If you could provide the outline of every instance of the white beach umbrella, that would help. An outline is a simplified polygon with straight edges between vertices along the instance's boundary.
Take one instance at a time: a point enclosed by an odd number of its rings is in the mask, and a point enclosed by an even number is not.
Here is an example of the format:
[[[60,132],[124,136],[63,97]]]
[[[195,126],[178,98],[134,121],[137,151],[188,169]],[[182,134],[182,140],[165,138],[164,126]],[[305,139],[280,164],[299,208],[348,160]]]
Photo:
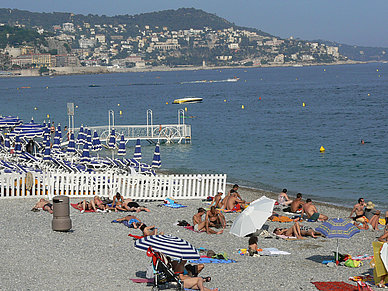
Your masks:
[[[251,233],[253,233],[257,230],[261,229],[263,225],[266,221],[272,214],[275,200],[262,196],[262,197],[252,202],[235,220],[229,232],[239,237],[243,237]]]

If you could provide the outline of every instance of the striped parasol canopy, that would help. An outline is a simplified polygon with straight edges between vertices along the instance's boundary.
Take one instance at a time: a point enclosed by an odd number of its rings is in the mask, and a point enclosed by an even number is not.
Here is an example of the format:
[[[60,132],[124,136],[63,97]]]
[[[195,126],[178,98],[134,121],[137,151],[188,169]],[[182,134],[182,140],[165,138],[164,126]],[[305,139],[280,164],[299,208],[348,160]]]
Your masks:
[[[90,162],[90,157],[89,148],[87,143],[86,142],[83,146],[83,150],[81,160],[80,158],[80,162]]]
[[[50,139],[47,139],[46,142],[45,147],[43,160],[51,160],[51,152],[50,143]]]
[[[84,144],[85,140],[84,129],[83,130],[83,125],[80,126],[82,127],[80,127],[76,143],[79,145]]]
[[[153,159],[152,164],[151,166],[156,168],[160,168],[161,166],[160,149],[159,143],[156,144],[156,145]]]
[[[124,136],[122,133],[119,145],[118,152],[117,154],[120,155],[124,155],[122,156],[126,155],[126,146]]]
[[[115,149],[116,147],[116,141],[115,130],[113,127],[109,138],[108,147],[110,149]]]
[[[142,158],[141,150],[141,146],[140,139],[137,139],[135,148],[134,157],[132,157],[136,160],[140,161]]]
[[[61,149],[61,145],[59,133],[60,132],[56,131],[55,134],[53,146],[52,148],[55,150],[59,150]]]
[[[21,141],[19,135],[16,135],[15,142],[14,153],[17,154],[21,154],[22,152]]]
[[[160,252],[168,256],[175,258],[186,260],[196,260],[200,258],[200,256],[197,249],[188,242],[180,238],[169,235],[153,235],[151,236],[147,236],[135,241],[135,248],[140,250],[147,251],[150,246],[156,251]]]
[[[74,153],[76,151],[75,146],[74,135],[73,131],[70,135],[69,144],[68,142],[67,152],[70,153]]]
[[[92,139],[91,132],[90,128],[89,128],[85,130],[86,134],[86,141],[88,144],[88,148],[91,149],[93,144],[92,143]]]
[[[23,123],[23,121],[17,117],[9,116],[5,117],[0,117],[0,128],[3,128],[14,127]]]
[[[102,149],[101,141],[100,140],[98,135],[96,131],[94,131],[94,134],[92,142],[92,149],[90,150],[94,151],[98,151]]]
[[[9,135],[6,135],[4,141],[4,146],[7,152],[10,152],[11,147],[10,140],[8,136]]]
[[[19,135],[19,137],[23,137],[30,138],[41,136],[44,134],[44,129],[46,128],[42,125],[34,122],[34,121],[33,117],[30,122],[30,123],[25,124],[21,124],[15,127],[13,131],[8,135],[13,136]]]
[[[60,141],[62,138],[61,126],[59,122],[57,128],[57,129],[56,133],[57,131]]]

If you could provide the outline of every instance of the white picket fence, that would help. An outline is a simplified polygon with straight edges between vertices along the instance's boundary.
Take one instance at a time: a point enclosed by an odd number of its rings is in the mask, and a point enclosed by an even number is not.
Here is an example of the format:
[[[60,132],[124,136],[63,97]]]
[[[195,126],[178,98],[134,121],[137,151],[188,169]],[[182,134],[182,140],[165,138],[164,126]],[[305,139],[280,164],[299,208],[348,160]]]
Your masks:
[[[33,173],[33,181],[27,181],[26,174],[8,173],[0,173],[0,199],[7,198],[24,198],[39,197],[52,199],[55,195],[66,195],[72,197],[92,197],[96,195],[113,198],[111,197],[118,192],[126,198],[145,200],[163,200],[168,197],[175,199],[203,199],[217,194],[218,189],[222,189],[225,194],[226,186],[226,174],[186,175],[167,175],[147,176],[139,175],[135,176],[101,173],[72,173],[52,172],[50,173]],[[26,188],[26,182],[29,182],[30,189]]]

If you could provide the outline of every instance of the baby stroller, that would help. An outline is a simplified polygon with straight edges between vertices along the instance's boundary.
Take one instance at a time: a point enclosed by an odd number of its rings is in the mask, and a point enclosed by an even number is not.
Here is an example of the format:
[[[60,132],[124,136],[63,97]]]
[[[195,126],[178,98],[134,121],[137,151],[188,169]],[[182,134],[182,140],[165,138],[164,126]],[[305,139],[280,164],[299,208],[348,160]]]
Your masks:
[[[175,273],[172,269],[172,267],[167,258],[163,253],[157,252],[152,249],[150,246],[147,251],[147,256],[152,258],[152,264],[154,275],[154,286],[151,291],[154,291],[167,288],[175,288],[175,290],[184,290],[183,283]]]

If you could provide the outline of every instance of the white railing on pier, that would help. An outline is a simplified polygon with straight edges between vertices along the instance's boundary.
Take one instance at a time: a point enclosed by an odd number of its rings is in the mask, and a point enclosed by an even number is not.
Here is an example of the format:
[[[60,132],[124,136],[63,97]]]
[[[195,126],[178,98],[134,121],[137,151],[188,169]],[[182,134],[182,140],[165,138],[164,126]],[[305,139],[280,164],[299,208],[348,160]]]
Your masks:
[[[96,195],[113,198],[111,197],[118,192],[126,198],[145,200],[163,200],[168,197],[175,199],[205,199],[209,196],[216,196],[218,189],[222,189],[225,194],[226,186],[226,174],[186,175],[160,175],[154,176],[134,175],[124,175],[112,173],[64,173],[60,172],[54,173],[50,173],[33,173],[33,180],[28,181],[25,174],[11,173],[0,173],[0,199],[11,198],[29,198],[38,197],[51,199],[57,195],[66,195],[72,197],[92,197]]]

